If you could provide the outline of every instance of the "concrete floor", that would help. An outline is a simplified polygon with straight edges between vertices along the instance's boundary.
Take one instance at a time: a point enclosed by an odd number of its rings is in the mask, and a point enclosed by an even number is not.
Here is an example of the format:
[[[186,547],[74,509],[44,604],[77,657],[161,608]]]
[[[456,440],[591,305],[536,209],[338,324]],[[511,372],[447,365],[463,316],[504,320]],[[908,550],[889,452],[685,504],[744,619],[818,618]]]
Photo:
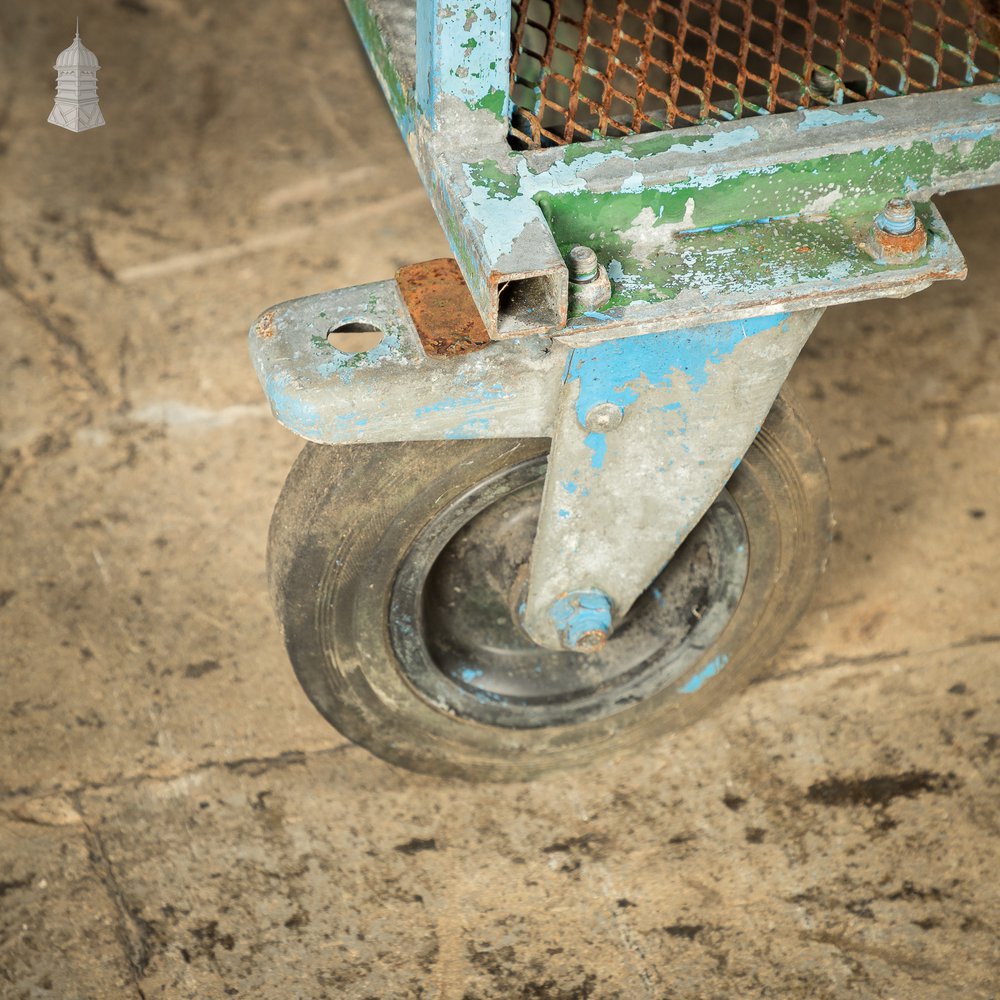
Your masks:
[[[969,281],[936,286],[911,300],[839,308],[827,314],[791,377],[829,460],[838,524],[831,561],[812,608],[777,658],[772,675],[695,726],[630,757],[529,785],[478,787],[402,773],[343,741],[314,711],[292,677],[265,594],[264,551],[269,512],[300,443],[271,420],[246,357],[245,329],[262,307],[287,298],[391,275],[398,264],[445,254],[446,246],[338,4],[317,0],[252,5],[170,0],[20,4],[3,0],[5,46],[0,129],[0,379],[0,649],[4,680],[0,698],[0,993],[3,997],[378,998],[983,998],[1000,996],[1000,587],[1000,316],[996,307],[996,191],[950,195],[941,205],[970,261]],[[77,135],[47,125],[54,57],[70,40],[77,11],[84,39],[99,55],[105,128]]]

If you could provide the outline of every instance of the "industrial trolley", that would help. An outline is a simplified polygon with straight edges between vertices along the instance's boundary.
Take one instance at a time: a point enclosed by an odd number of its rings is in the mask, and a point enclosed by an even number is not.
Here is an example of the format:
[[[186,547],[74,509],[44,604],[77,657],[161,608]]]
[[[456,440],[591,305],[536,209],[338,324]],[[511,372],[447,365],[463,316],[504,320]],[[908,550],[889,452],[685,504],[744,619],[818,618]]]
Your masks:
[[[1000,10],[992,0],[516,0],[347,0],[353,18],[455,257],[405,266],[393,279],[294,300],[265,310],[249,330],[253,362],[277,420],[308,440],[274,510],[269,548],[271,586],[291,662],[315,706],[342,732],[384,758],[413,769],[483,779],[524,778],[637,746],[698,716],[759,673],[804,608],[824,562],[831,521],[824,464],[793,403],[781,390],[793,362],[827,305],[916,292],[935,280],[964,277],[965,263],[931,195],[1000,181]]]

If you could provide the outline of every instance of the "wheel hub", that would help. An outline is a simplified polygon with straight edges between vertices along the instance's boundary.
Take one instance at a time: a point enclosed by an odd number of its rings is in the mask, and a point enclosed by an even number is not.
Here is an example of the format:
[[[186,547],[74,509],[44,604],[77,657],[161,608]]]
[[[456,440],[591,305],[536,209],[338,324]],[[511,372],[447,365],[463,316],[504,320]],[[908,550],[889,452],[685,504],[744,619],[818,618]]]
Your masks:
[[[536,459],[514,467],[475,486],[452,502],[426,526],[402,560],[390,601],[390,635],[402,672],[421,696],[443,711],[485,724],[524,728],[566,724],[611,714],[679,680],[721,634],[740,599],[747,573],[747,534],[741,513],[725,491],[603,646],[595,652],[552,651],[534,644],[519,625],[517,608],[521,604],[542,493],[546,460]]]

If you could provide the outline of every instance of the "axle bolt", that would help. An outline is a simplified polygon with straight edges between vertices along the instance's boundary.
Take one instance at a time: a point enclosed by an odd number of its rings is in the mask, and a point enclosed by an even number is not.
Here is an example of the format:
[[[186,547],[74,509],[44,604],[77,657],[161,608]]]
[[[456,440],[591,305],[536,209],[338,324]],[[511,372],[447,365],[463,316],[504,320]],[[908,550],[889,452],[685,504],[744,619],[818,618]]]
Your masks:
[[[599,433],[603,433],[616,429],[621,423],[624,416],[623,408],[612,402],[603,402],[596,404],[590,408],[585,417],[585,426],[588,431]]]
[[[571,280],[577,284],[587,284],[598,278],[599,266],[596,254],[590,247],[579,245],[572,248],[568,255],[567,264]]]
[[[911,201],[906,198],[892,198],[886,205],[883,211],[876,219],[876,224],[883,232],[893,236],[904,236],[913,232],[916,226],[916,216],[915,209]]]
[[[601,590],[592,589],[571,592],[554,602],[550,614],[557,628],[563,647],[575,652],[594,652],[602,648],[612,631],[612,605],[610,597]]]

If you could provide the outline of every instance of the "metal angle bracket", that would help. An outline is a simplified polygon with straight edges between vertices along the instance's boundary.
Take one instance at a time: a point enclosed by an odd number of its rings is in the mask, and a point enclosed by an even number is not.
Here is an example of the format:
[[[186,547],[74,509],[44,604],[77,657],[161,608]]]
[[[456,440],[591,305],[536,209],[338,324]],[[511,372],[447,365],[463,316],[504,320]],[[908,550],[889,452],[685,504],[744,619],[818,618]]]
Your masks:
[[[720,492],[758,432],[798,354],[824,310],[814,309],[615,340],[572,350],[565,367],[531,565],[527,597],[522,608],[523,626],[537,643],[550,648],[598,646],[665,565]],[[580,629],[581,615],[587,618],[587,629]]]

